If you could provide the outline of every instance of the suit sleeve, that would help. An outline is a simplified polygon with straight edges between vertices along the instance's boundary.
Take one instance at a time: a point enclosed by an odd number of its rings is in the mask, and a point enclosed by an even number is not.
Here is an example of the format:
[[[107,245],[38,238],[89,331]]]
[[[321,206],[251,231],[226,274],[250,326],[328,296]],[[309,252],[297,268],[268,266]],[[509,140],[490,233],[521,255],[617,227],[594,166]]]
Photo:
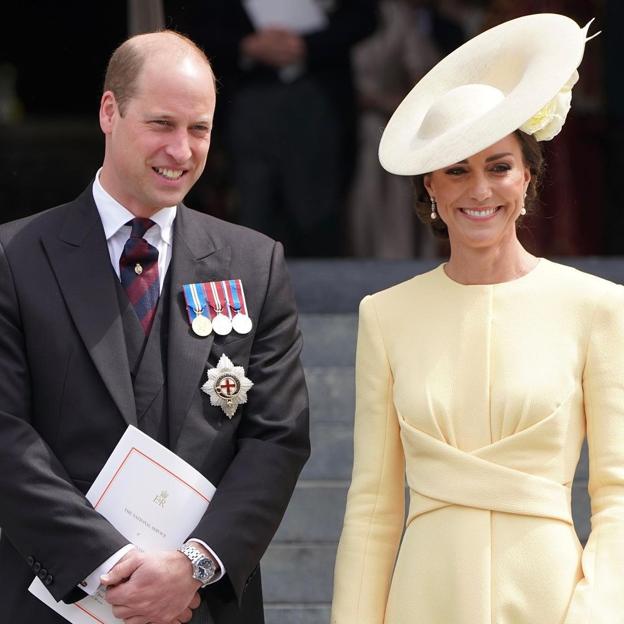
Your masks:
[[[589,456],[589,491],[591,498],[591,532],[582,555],[582,578],[579,582],[572,597],[565,624],[611,624],[620,620],[624,611],[624,595],[621,578],[624,567],[624,286],[610,286],[599,303],[593,319],[583,378],[583,386]]]
[[[209,507],[193,534],[211,547],[223,562],[234,593],[239,601],[280,523],[301,470],[309,455],[309,415],[307,391],[300,357],[302,338],[298,326],[294,297],[287,274],[281,245],[276,243],[273,249],[267,290],[258,322],[246,375],[254,384],[248,395],[237,434],[237,452],[221,480]]]
[[[373,297],[367,297],[361,302],[356,361],[356,404],[354,438],[354,460],[352,480],[348,494],[344,524],[338,549],[334,581],[334,594],[331,619],[331,624],[383,624],[391,579],[404,521],[404,458],[400,437],[399,426],[392,395],[393,380],[380,329]]]
[[[32,421],[31,388],[29,365],[24,342],[18,301],[9,264],[4,250],[0,244],[0,439],[2,443],[0,459],[0,524],[4,535],[33,570],[33,576],[38,573],[56,600],[74,601],[84,595],[75,588],[86,576],[111,555],[128,543],[91,505],[71,481],[63,466],[37,432]]]

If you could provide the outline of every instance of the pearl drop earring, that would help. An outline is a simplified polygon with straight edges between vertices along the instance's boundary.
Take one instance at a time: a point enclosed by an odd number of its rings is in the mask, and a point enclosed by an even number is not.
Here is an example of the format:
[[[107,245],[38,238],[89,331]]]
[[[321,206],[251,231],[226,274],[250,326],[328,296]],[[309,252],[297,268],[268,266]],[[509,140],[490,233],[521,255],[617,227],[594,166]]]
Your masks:
[[[525,190],[523,198],[523,204],[520,210],[520,215],[523,216],[527,214],[527,212],[524,204],[525,199],[526,201],[527,191]]]
[[[436,220],[438,216],[437,211],[437,204],[435,198],[431,197],[430,202],[431,200],[431,212],[430,216],[432,220]]]

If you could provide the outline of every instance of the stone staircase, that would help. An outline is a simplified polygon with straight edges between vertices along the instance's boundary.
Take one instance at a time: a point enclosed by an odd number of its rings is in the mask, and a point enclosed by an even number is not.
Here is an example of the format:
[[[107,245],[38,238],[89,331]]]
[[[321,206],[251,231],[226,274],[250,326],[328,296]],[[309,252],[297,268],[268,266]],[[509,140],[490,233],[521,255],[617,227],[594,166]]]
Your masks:
[[[359,301],[365,294],[377,291],[432,268],[438,262],[424,261],[293,261],[289,263],[300,311],[300,322],[305,341],[303,360],[310,394],[312,455],[303,472],[288,510],[273,542],[263,560],[266,624],[328,624],[332,590],[334,559],[342,522],[352,463],[352,434],[354,403],[354,362],[357,328],[357,310]],[[587,457],[584,449],[573,487],[573,513],[577,531],[583,544],[589,532],[589,501],[587,493]],[[620,259],[565,259],[565,263],[618,282],[624,281],[624,261]]]
[[[301,315],[301,328],[305,337],[304,363],[310,395],[312,455],[304,470],[286,515],[263,563],[267,624],[315,624],[328,623],[334,561],[337,541],[341,527],[352,462],[352,437],[354,394],[354,362],[356,330],[356,314],[312,314]]]

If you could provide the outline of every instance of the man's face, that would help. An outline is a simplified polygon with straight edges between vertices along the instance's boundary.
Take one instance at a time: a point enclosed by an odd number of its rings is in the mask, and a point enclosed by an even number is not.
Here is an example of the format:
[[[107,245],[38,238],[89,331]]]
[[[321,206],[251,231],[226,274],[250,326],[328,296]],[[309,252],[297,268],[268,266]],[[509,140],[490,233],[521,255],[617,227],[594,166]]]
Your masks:
[[[106,136],[105,158],[100,180],[104,188],[125,207],[137,216],[149,216],[164,207],[180,203],[203,171],[208,153],[215,105],[215,91],[210,68],[192,55],[181,57],[159,55],[147,59],[139,77],[137,94],[127,103],[125,113],[121,115],[113,94],[109,91],[103,95],[100,112],[101,127]]]

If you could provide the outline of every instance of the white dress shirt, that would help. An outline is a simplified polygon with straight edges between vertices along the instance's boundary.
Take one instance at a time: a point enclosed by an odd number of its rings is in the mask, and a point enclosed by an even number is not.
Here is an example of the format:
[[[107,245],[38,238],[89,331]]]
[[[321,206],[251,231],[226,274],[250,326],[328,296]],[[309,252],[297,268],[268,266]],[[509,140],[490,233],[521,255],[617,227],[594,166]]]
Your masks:
[[[119,263],[125,244],[130,237],[131,227],[126,224],[136,216],[134,215],[112,197],[102,186],[99,180],[100,169],[97,174],[93,186],[93,195],[104,230],[112,265],[118,278],[120,277],[120,268]],[[156,224],[145,232],[143,238],[158,250],[158,264],[160,288],[161,293],[168,267],[171,260],[172,248],[173,225],[177,211],[177,206],[162,208],[149,218]]]
[[[92,189],[94,199],[104,230],[112,266],[118,278],[120,278],[120,270],[119,263],[125,243],[130,237],[131,227],[125,224],[135,216],[111,196],[102,186],[99,179],[101,169],[97,172]],[[158,261],[160,288],[161,292],[172,255],[173,224],[176,216],[177,206],[162,208],[149,218],[156,224],[147,230],[143,238],[157,249],[159,254]],[[123,556],[135,547],[130,543],[115,553],[84,579],[80,586],[82,590],[91,595],[95,594],[100,584],[100,577],[110,571]],[[209,551],[219,565],[220,571],[211,582],[217,582],[225,573],[225,569],[220,559],[208,545],[201,540],[195,538],[191,538],[187,541],[199,543]]]

